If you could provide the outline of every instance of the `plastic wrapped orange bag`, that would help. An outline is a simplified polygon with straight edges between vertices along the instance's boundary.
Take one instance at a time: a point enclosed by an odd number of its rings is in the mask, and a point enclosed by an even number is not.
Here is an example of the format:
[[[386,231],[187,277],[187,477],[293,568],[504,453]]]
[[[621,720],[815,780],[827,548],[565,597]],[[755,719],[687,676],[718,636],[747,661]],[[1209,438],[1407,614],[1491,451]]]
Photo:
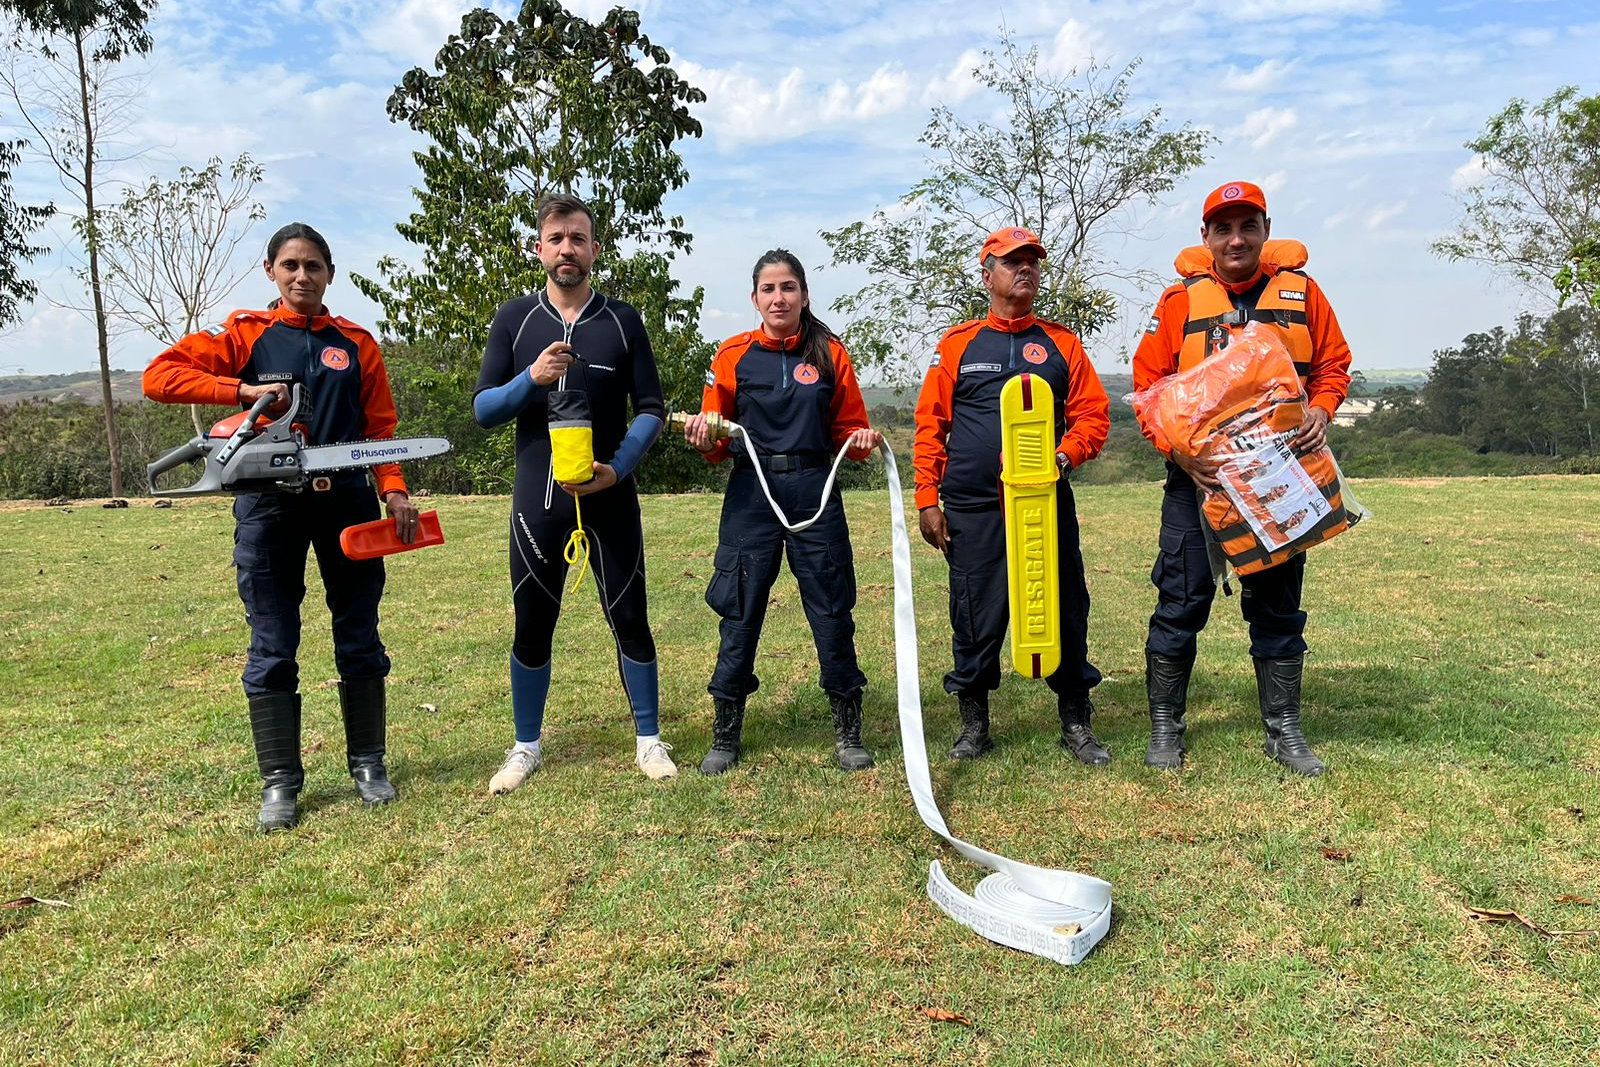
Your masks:
[[[1275,330],[1252,323],[1236,334],[1225,348],[1187,370],[1162,379],[1129,398],[1142,425],[1161,448],[1186,456],[1217,461],[1222,491],[1205,491],[1201,509],[1220,549],[1234,570],[1242,575],[1269,568],[1340,534],[1368,513],[1350,495],[1334,457],[1326,447],[1297,455],[1288,442],[1305,418],[1307,399],[1291,358]]]

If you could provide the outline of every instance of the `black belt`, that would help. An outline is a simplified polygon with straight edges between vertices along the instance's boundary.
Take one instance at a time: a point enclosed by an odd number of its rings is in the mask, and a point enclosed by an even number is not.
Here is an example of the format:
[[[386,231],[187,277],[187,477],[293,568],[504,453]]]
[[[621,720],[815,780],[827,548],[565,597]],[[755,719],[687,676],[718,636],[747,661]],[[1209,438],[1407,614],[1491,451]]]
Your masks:
[[[767,471],[773,473],[786,473],[808,469],[822,468],[831,465],[831,456],[816,452],[791,454],[764,454],[760,456],[761,466]],[[739,457],[740,462],[750,462],[750,456],[746,454]]]

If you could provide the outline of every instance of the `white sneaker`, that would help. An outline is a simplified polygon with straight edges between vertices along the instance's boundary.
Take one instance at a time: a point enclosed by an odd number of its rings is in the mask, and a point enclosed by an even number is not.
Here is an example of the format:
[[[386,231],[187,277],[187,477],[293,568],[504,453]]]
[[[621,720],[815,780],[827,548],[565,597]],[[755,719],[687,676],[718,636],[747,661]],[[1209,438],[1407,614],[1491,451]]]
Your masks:
[[[514,747],[507,751],[505,762],[489,782],[488,788],[491,795],[504,795],[516,789],[532,774],[542,767],[542,752],[537,748],[531,749]]]
[[[641,739],[637,746],[636,764],[645,776],[652,780],[660,780],[673,777],[677,774],[677,767],[668,754],[673,749],[671,745],[661,741],[657,738]]]

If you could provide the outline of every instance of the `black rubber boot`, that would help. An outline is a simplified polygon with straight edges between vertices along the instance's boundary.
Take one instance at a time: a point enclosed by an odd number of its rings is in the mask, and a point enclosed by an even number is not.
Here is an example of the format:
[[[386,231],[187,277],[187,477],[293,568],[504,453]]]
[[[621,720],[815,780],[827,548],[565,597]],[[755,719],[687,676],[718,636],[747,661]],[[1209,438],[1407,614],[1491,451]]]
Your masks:
[[[1059,695],[1058,710],[1062,727],[1059,745],[1072,753],[1080,762],[1093,766],[1107,765],[1111,760],[1111,754],[1101,743],[1090,727],[1093,706],[1088,692]]]
[[[713,745],[702,761],[700,768],[702,775],[713,776],[723,774],[738,761],[742,750],[740,741],[745,710],[745,699],[735,701],[714,697],[715,717],[713,727]]]
[[[380,677],[364,679],[342,679],[339,683],[340,702],[347,744],[347,765],[362,802],[369,805],[384,805],[397,799],[397,792],[388,779],[385,763],[386,711],[385,680]]]
[[[304,775],[300,749],[301,723],[301,698],[298,693],[275,692],[248,696],[251,729],[263,785],[258,827],[263,832],[292,829],[297,823],[296,799],[303,786]]]
[[[862,710],[860,697],[846,698],[829,694],[836,739],[834,753],[837,764],[843,771],[858,771],[872,768],[875,764],[872,756],[865,748],[861,740]]]
[[[989,714],[987,693],[977,694],[960,693],[958,697],[962,728],[953,746],[948,754],[948,758],[959,760],[975,759],[992,750],[994,746],[989,734]]]
[[[1263,752],[1296,773],[1309,777],[1319,776],[1327,770],[1326,766],[1312,751],[1302,732],[1300,723],[1301,707],[1300,693],[1303,668],[1303,655],[1278,659],[1255,659],[1259,703],[1266,734]]]
[[[1194,660],[1192,655],[1185,659],[1172,659],[1146,649],[1146,684],[1151,723],[1151,734],[1144,761],[1147,766],[1162,769],[1179,769],[1182,765],[1186,747],[1183,742],[1187,696]]]

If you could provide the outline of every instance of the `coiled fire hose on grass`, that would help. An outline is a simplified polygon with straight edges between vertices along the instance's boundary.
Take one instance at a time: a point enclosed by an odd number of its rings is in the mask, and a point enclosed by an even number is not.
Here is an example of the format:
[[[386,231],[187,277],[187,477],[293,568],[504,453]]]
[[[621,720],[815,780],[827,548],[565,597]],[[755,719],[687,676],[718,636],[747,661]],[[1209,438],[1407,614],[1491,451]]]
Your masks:
[[[925,825],[963,857],[991,871],[970,895],[953,884],[937,858],[930,863],[927,892],[933,903],[953,919],[991,941],[1069,965],[1079,963],[1108,932],[1111,915],[1111,883],[1080,873],[1033,866],[977,847],[955,836],[946,823],[933,794],[922,712],[910,548],[901,486],[894,452],[885,441],[878,448],[884,459],[891,512],[898,716],[907,781],[917,811]],[[818,521],[827,503],[848,447],[840,448],[822,490],[817,514],[792,523],[771,495],[754,444],[742,425],[722,419],[720,427],[707,418],[714,435],[740,438],[750,453],[762,490],[781,525],[796,533]],[[680,431],[692,413],[675,412],[668,421]]]

